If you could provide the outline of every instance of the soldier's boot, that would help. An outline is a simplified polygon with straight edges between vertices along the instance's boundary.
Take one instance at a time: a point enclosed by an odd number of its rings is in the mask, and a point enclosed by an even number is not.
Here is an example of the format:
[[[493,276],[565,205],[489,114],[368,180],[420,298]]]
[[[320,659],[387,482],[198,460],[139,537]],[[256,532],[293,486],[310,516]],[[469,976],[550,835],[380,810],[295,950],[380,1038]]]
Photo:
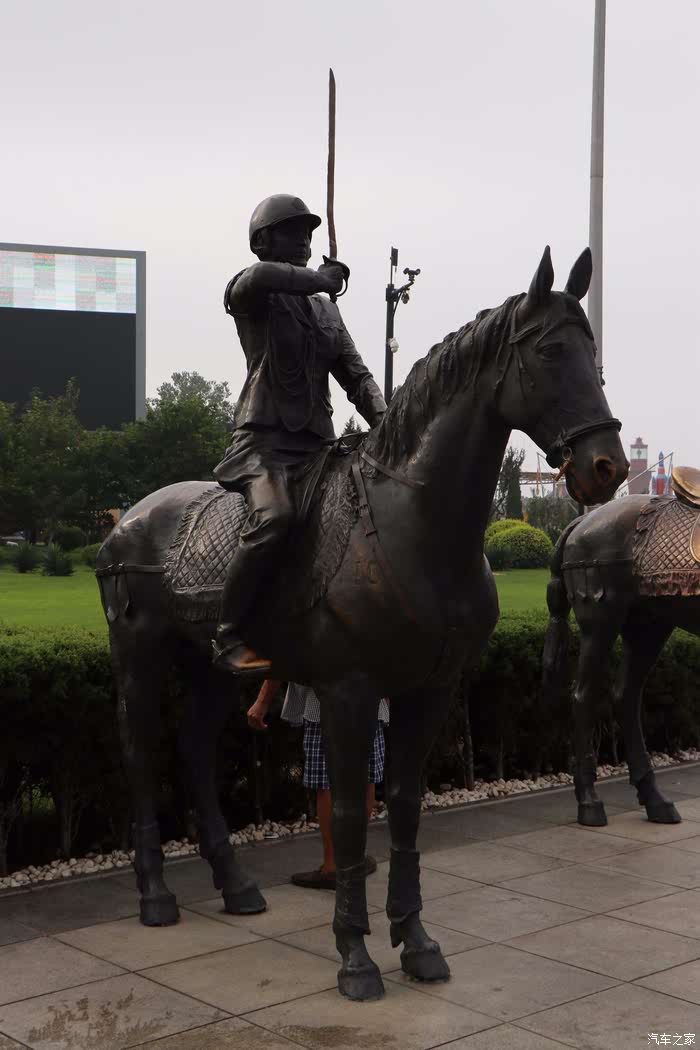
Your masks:
[[[238,626],[251,606],[257,589],[258,564],[254,552],[250,552],[240,545],[232,560],[224,586],[221,605],[221,617],[213,644],[213,666],[237,675],[265,677],[271,670],[271,661],[258,655],[240,636]]]

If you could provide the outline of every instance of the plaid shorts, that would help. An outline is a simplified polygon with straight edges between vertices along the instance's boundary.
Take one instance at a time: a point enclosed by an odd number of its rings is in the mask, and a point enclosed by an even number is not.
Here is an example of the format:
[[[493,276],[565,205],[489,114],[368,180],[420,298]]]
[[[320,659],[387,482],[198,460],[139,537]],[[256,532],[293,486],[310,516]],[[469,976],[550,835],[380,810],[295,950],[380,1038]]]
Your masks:
[[[330,786],[321,732],[321,723],[304,720],[304,729],[303,744],[305,756],[303,783],[305,787],[317,790],[329,790]],[[378,784],[383,780],[384,774],[385,748],[383,725],[378,723],[376,732],[369,758],[368,783]]]

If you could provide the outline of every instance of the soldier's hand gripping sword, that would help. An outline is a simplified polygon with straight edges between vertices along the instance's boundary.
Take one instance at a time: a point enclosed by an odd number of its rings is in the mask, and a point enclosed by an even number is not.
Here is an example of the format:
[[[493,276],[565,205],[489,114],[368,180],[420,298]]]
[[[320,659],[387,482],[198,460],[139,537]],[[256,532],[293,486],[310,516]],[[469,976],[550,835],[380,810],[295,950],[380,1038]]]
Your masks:
[[[329,237],[329,255],[323,257],[325,263],[335,263],[342,267],[345,283],[345,287],[342,292],[330,296],[333,302],[347,291],[350,273],[349,268],[343,264],[337,262],[337,245],[334,214],[335,153],[336,97],[336,84],[332,67],[329,71],[329,103],[328,136],[327,191],[327,218]]]

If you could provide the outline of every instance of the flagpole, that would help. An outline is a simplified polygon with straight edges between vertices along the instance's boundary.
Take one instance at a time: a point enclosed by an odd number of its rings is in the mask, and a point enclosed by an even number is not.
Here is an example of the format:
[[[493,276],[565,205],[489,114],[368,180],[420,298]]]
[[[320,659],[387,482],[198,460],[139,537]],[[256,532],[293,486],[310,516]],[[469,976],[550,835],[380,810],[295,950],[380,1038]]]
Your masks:
[[[603,184],[604,162],[604,91],[606,0],[595,0],[592,104],[589,239],[593,262],[593,273],[588,295],[588,315],[598,351],[597,365],[603,383],[603,334],[602,311],[603,261]]]

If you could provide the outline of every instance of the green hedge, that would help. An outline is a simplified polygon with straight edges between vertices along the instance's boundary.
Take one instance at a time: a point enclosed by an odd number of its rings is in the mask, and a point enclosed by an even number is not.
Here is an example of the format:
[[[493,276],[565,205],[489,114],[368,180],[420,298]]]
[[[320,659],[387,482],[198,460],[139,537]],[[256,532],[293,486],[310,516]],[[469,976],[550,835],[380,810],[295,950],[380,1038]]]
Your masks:
[[[485,553],[493,570],[545,568],[549,565],[553,551],[552,542],[544,531],[524,523],[520,523],[508,528],[502,529],[485,542]]]
[[[516,526],[524,524],[523,519],[513,518],[505,518],[495,520],[489,524],[486,530],[484,539],[485,545],[502,532]]]
[[[125,846],[128,837],[129,795],[121,764],[111,667],[105,637],[84,629],[58,631],[0,627],[0,871],[7,843],[10,869],[65,853]],[[567,769],[571,750],[571,720],[568,694],[545,703],[540,690],[541,654],[546,623],[545,614],[502,616],[467,694],[475,774],[482,777],[523,776]],[[233,827],[263,815],[278,819],[298,814],[305,809],[305,795],[300,780],[302,757],[300,734],[273,716],[268,735],[255,737],[246,730],[245,710],[257,691],[250,685],[224,730],[220,744],[219,781],[224,811]],[[647,685],[645,709],[646,738],[650,749],[669,751],[700,744],[700,640],[677,631],[668,643]],[[158,755],[161,817],[166,838],[191,834],[190,804],[177,753],[176,728],[182,704],[183,669],[174,669],[163,706],[164,732]],[[470,778],[468,735],[465,729],[466,683],[452,706],[448,722],[430,756],[426,775],[431,788],[446,780],[459,784]],[[601,760],[617,759],[619,739],[616,716],[605,699],[597,716]],[[28,800],[36,797],[53,799],[54,807],[32,820]],[[571,669],[577,653],[577,633],[572,631]],[[613,672],[620,657],[616,651],[610,663]]]

